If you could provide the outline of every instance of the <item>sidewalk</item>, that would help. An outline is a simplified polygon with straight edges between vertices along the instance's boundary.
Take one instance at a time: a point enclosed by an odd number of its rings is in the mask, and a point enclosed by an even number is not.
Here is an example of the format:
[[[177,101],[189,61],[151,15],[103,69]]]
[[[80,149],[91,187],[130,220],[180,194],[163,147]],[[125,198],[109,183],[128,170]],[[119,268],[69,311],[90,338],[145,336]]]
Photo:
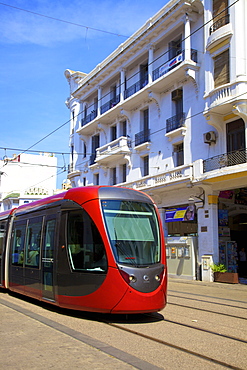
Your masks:
[[[169,283],[173,283],[190,284],[197,286],[205,286],[213,288],[218,288],[225,289],[236,290],[240,291],[247,292],[247,281],[245,278],[246,284],[240,283],[236,284],[232,284],[213,282],[209,282],[196,280],[182,279],[171,277],[168,276],[168,291],[169,289]]]

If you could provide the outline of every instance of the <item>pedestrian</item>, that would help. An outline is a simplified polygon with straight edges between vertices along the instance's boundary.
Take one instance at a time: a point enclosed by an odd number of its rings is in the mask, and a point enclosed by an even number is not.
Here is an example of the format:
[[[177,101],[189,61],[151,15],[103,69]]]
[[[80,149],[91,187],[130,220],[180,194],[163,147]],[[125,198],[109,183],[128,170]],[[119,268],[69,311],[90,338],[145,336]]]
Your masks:
[[[239,274],[242,278],[243,277],[247,275],[246,266],[247,268],[246,260],[247,262],[246,257],[246,255],[245,248],[242,248],[239,253]]]

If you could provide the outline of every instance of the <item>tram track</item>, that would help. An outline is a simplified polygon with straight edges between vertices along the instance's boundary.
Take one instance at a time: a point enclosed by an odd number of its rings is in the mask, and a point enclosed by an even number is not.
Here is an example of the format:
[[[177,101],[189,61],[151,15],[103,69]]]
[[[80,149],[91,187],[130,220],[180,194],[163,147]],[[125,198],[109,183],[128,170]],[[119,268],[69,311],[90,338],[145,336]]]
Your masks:
[[[208,361],[212,364],[219,365],[223,367],[238,370],[244,370],[244,368],[239,367],[218,359],[190,349],[176,344],[141,332],[122,325],[121,324],[130,324],[133,322],[126,320],[122,320],[120,324],[103,319],[104,314],[99,317],[95,314],[89,315],[79,312],[77,318],[90,320],[95,322],[97,321],[107,325],[118,330],[120,330],[135,336],[160,345],[173,349],[202,360]],[[68,326],[47,318],[15,304],[6,301],[0,298],[0,303],[4,304],[10,308],[23,314],[62,333],[66,334],[84,343],[88,344],[109,354],[112,356],[116,356],[116,352],[110,346],[95,339],[76,330],[72,329]],[[158,321],[163,321],[175,325],[179,325],[189,328],[187,329],[199,330],[208,334],[220,336],[230,340],[237,341],[244,343],[247,343],[247,341],[231,336],[224,335],[200,328],[193,327],[193,326],[180,323],[173,320],[164,319]],[[145,322],[153,322],[153,314],[144,314],[140,316],[146,317]],[[120,351],[118,354],[118,358],[124,361],[124,354]],[[162,369],[154,366],[149,368],[159,369]],[[141,369],[143,367],[136,367]]]
[[[212,363],[220,365],[225,367],[228,368],[236,370],[245,370],[242,368],[240,368],[232,365],[223,361],[218,360],[212,357],[207,356],[202,354],[177,345],[157,338],[152,337],[148,335],[140,333],[131,329],[122,327],[118,324],[108,323],[110,325],[114,327],[133,334],[138,335],[138,336],[155,342],[178,350],[197,357],[211,362]],[[247,343],[246,341],[243,342]]]
[[[190,306],[177,303],[175,303],[169,302],[169,305],[178,306],[184,308],[186,308],[200,311],[209,313],[216,314],[223,316],[245,320],[247,320],[247,318],[238,316],[237,315],[229,314],[222,312],[214,311],[207,309],[195,307]]]
[[[206,298],[208,299],[206,300],[195,298],[191,298],[191,296],[188,297],[176,295],[169,293],[169,297],[171,297],[188,300],[195,302],[206,303],[216,305],[224,306],[233,308],[246,310],[247,308],[247,306],[245,302],[237,301],[230,299],[217,298],[217,300],[220,300],[220,302],[214,302],[212,301],[216,298],[215,297],[205,296],[201,296]],[[223,303],[221,300],[229,302],[234,302],[241,303],[245,305],[245,307],[238,306],[227,303]],[[198,295],[196,296],[200,296],[201,295]],[[210,302],[209,300],[210,298]]]

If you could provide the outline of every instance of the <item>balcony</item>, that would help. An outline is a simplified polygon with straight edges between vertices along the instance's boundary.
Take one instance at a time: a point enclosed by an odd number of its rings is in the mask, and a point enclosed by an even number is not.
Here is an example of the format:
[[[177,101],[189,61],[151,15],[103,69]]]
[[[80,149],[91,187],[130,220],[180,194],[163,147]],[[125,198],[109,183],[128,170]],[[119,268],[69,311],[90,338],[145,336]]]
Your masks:
[[[120,94],[118,94],[115,98],[111,99],[106,103],[102,105],[100,109],[101,113],[101,114],[105,114],[104,113],[112,108],[120,102]]]
[[[135,146],[138,146],[145,143],[150,142],[150,129],[145,129],[147,130],[140,131],[139,133],[135,134]]]
[[[240,149],[242,150],[237,150],[233,152],[223,154],[216,156],[213,157],[203,161],[203,173],[219,169],[226,167],[233,166],[247,162],[247,149]]]
[[[162,172],[156,175],[143,177],[141,180],[133,181],[135,182],[121,184],[121,186],[124,186],[140,190],[145,190],[153,188],[154,189],[166,185],[175,185],[184,182],[188,181],[189,182],[193,180],[193,165],[193,164],[180,166],[168,171]]]
[[[185,123],[185,113],[180,113],[173,116],[166,120],[166,133],[173,131],[182,127],[184,127]]]
[[[162,64],[153,71],[153,81],[154,81],[164,75],[171,71],[174,68],[184,61],[184,51],[178,55],[177,56]],[[195,49],[191,49],[191,60],[197,63],[197,52]]]
[[[93,110],[92,112],[81,120],[81,126],[83,126],[90,122],[95,118],[96,118],[97,114],[97,110]]]
[[[68,179],[72,179],[73,177],[80,176],[80,172],[81,174],[80,170],[76,170],[74,163],[73,162],[69,164],[68,167],[68,176],[67,174]]]
[[[186,77],[188,74],[191,75],[200,67],[196,66],[197,60],[197,52],[195,49],[191,49],[191,60],[184,60],[184,52],[181,53],[167,62],[162,64],[153,71],[153,80],[151,86],[148,83],[148,78],[146,77],[141,79],[129,87],[124,92],[124,98],[121,102],[121,108],[124,109],[129,110],[133,109],[140,100],[148,99],[150,86],[155,94],[164,91],[164,83],[163,78],[165,78],[166,87],[174,83],[174,78],[179,79]],[[96,122],[95,118],[100,119],[101,123],[106,123],[114,119],[116,112],[114,108],[120,107],[120,95],[117,95],[116,98],[110,100],[101,106],[100,111],[101,116],[97,116],[97,111],[93,110],[91,113],[81,120],[81,127],[77,132],[81,134],[89,135],[94,130],[97,124],[92,125],[86,125],[92,121]],[[193,71],[190,73],[187,71]]]
[[[131,155],[131,140],[127,137],[122,136],[117,139],[101,147],[96,149],[96,154],[95,163],[99,164],[99,165],[108,163],[109,162],[117,161],[122,158],[123,158],[127,155]]]
[[[230,21],[230,15],[228,14],[216,20],[210,28],[209,33],[210,35],[217,30],[223,26],[229,23]]]
[[[226,84],[218,87],[214,89],[208,94],[204,96],[206,110],[205,108],[204,114],[207,114],[208,111],[211,111],[211,113],[223,114],[228,114],[232,110],[232,106],[238,102],[246,98],[247,86],[247,82],[243,80],[239,80],[239,81]]]
[[[140,90],[145,87],[148,83],[148,78],[144,80],[140,80],[125,90],[124,95],[124,99],[126,99],[133,95]]]

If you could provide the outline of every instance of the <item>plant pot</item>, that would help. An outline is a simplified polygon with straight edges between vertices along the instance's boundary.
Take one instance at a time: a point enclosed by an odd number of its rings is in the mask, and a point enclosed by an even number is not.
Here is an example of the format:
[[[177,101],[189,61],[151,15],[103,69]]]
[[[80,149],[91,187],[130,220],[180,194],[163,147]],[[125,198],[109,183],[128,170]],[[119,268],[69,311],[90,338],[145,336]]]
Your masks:
[[[224,272],[214,272],[214,280],[215,282],[230,283],[235,284],[239,282],[238,279],[238,273]]]

